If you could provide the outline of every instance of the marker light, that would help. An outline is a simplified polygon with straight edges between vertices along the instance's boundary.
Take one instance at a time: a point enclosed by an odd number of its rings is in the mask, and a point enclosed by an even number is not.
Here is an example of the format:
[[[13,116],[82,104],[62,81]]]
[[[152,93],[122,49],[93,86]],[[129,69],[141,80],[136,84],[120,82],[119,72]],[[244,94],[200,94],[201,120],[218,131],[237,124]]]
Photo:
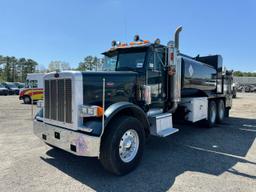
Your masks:
[[[161,39],[157,38],[154,43],[158,45],[160,44],[160,40]]]
[[[111,44],[113,48],[114,47],[116,46],[116,41],[114,39]]]
[[[122,43],[117,46],[119,47],[126,47],[128,45],[126,43]]]
[[[139,35],[135,35],[134,38],[134,40],[135,42],[140,40],[140,39]]]
[[[131,42],[129,43],[131,46],[140,45],[141,45],[149,43],[149,41],[148,40],[144,40],[142,41]]]

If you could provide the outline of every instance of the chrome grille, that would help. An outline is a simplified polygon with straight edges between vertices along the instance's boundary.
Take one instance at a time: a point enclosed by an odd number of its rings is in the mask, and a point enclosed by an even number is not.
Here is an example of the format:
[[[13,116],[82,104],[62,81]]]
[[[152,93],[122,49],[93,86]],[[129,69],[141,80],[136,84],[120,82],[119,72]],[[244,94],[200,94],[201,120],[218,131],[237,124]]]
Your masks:
[[[72,84],[71,79],[53,79],[51,80],[45,80],[45,91],[44,95],[45,101],[45,118],[57,121],[69,123],[72,123]]]

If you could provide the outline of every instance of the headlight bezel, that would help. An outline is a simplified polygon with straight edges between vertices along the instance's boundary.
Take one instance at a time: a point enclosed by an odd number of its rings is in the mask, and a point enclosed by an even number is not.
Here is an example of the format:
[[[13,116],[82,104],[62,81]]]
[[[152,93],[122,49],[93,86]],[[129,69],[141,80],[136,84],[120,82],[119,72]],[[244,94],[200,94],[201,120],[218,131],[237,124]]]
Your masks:
[[[99,106],[93,105],[82,105],[80,108],[80,116],[83,117],[102,117],[103,115],[103,108]]]

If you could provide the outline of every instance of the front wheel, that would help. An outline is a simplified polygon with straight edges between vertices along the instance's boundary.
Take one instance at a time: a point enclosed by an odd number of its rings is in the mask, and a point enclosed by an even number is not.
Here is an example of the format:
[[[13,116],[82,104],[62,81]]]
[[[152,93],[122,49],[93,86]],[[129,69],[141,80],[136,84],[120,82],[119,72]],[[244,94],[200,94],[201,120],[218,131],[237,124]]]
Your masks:
[[[100,159],[101,163],[106,170],[117,175],[123,175],[128,173],[134,169],[138,165],[141,160],[144,148],[145,138],[145,134],[144,129],[141,123],[136,118],[127,116],[123,116],[114,121],[106,128],[106,132],[103,136],[100,153]]]
[[[28,96],[24,96],[23,100],[24,104],[31,104],[31,98]]]

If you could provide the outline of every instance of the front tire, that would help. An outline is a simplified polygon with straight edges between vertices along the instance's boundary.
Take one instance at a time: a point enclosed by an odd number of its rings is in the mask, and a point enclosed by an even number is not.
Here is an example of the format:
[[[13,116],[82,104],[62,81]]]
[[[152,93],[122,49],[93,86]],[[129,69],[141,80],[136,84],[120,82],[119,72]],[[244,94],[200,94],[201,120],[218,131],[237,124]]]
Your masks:
[[[23,100],[24,104],[31,104],[31,98],[28,96],[24,96]]]
[[[137,167],[141,160],[144,149],[145,138],[145,134],[144,129],[140,121],[133,117],[126,116],[122,116],[115,120],[106,128],[106,132],[103,136],[100,153],[100,161],[104,168],[108,171],[114,174],[118,175],[122,175],[126,174],[130,172]]]

